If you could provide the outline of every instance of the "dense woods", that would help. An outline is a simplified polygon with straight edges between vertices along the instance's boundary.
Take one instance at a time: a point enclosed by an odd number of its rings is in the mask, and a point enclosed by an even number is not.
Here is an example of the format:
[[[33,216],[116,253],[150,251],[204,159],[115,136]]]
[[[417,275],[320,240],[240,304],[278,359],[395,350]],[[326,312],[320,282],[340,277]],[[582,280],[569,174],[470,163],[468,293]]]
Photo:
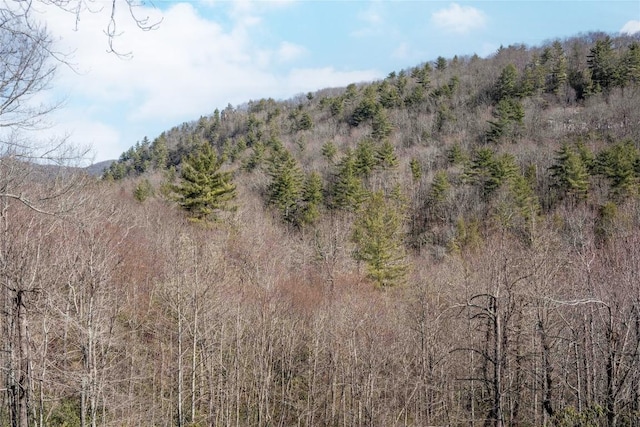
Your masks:
[[[505,46],[489,57],[438,58],[378,81],[321,90],[284,101],[263,99],[224,109],[135,144],[97,180],[74,170],[45,168],[7,150],[0,161],[2,328],[0,425],[41,426],[510,426],[639,426],[640,415],[640,39],[592,33],[535,47]]]

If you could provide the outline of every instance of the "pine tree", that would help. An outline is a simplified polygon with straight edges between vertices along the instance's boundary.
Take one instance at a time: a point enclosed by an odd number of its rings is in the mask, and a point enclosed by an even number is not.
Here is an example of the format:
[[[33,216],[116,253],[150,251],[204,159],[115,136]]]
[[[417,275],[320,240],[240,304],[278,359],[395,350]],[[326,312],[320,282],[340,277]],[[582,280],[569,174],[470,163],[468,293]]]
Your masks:
[[[637,41],[633,41],[629,46],[623,57],[622,66],[622,73],[621,80],[624,85],[636,85],[640,84],[640,43]]]
[[[333,208],[354,212],[358,209],[366,197],[366,192],[364,188],[359,174],[357,169],[355,157],[351,151],[348,151],[337,166],[338,170],[331,190],[332,202],[331,204]]]
[[[151,146],[151,150],[154,167],[157,169],[163,170],[166,169],[168,161],[168,148],[166,138],[163,134],[154,140]]]
[[[454,144],[447,152],[447,158],[448,162],[452,165],[461,165],[467,162],[468,158],[467,154],[463,151],[459,144]]]
[[[380,111],[382,109],[382,105],[377,102],[374,97],[365,97],[358,105],[355,109],[349,120],[349,124],[354,127],[358,126],[362,123],[368,120],[373,120]]]
[[[232,182],[232,173],[227,171],[219,171],[222,163],[209,143],[201,143],[194,153],[190,155],[183,161],[179,184],[173,185],[171,189],[179,205],[189,213],[194,221],[205,221],[217,219],[218,212],[231,209],[230,203],[236,196],[236,186]]]
[[[495,100],[498,101],[505,99],[518,97],[520,94],[518,86],[518,72],[516,68],[513,64],[508,64],[502,71],[495,85],[494,94],[495,92]]]
[[[263,163],[266,149],[265,145],[261,141],[257,141],[252,147],[252,152],[245,164],[245,168],[247,171],[251,171],[260,167]]]
[[[566,83],[568,78],[567,69],[567,60],[562,45],[559,41],[555,41],[552,46],[551,56],[550,60],[549,73],[547,81],[547,92],[558,94],[560,93]]]
[[[307,111],[305,111],[297,118],[296,129],[297,131],[306,130],[310,130],[313,126],[313,121],[310,115]]]
[[[608,35],[603,39],[597,40],[593,48],[591,48],[587,61],[590,70],[595,92],[603,91],[608,92],[618,82],[618,68],[616,62],[615,53],[612,46],[612,41]]]
[[[397,77],[395,81],[395,85],[398,91],[400,97],[402,97],[405,93],[408,84],[408,80],[405,72],[403,70],[399,72]]]
[[[522,96],[530,96],[540,94],[545,87],[545,80],[546,68],[541,59],[538,55],[534,53],[530,62],[525,67],[522,78],[521,91]]]
[[[306,178],[304,185],[302,197],[302,207],[300,217],[298,221],[301,224],[312,224],[320,217],[320,211],[323,201],[323,185],[322,178],[318,172],[311,172]]]
[[[426,98],[424,86],[418,85],[414,86],[410,93],[404,98],[404,103],[406,107],[416,107],[420,105]]]
[[[425,63],[422,67],[417,67],[412,70],[411,76],[416,79],[416,81],[422,89],[428,89],[430,85],[431,81],[431,73],[432,69],[429,63]]]
[[[326,158],[329,163],[333,163],[335,159],[335,157],[337,153],[337,148],[335,144],[331,141],[329,141],[324,144],[323,145],[321,151],[322,155]]]
[[[622,142],[617,143],[599,153],[596,160],[596,172],[605,177],[609,180],[611,196],[614,200],[619,200],[631,196],[637,195],[639,190],[638,185],[639,176],[637,174],[637,166],[640,161],[640,154],[632,141],[627,140]]]
[[[421,180],[422,176],[422,167],[420,163],[416,158],[412,158],[410,161],[410,168],[413,179],[414,182],[418,182]]]
[[[575,200],[582,200],[587,197],[589,186],[589,176],[588,171],[580,155],[573,150],[568,144],[564,144],[556,154],[555,163],[550,167],[551,177],[553,181],[553,186],[558,189],[563,196],[568,196]]]
[[[509,154],[504,154],[498,157],[495,154],[490,148],[481,148],[476,151],[467,171],[467,175],[470,179],[472,183],[479,187],[483,196],[488,197],[492,194],[504,183],[508,181],[516,174],[518,169],[513,156]]]
[[[152,185],[150,181],[146,178],[142,179],[136,186],[134,190],[134,196],[136,200],[142,203],[154,194],[154,190]]]
[[[352,239],[356,246],[354,254],[355,259],[366,262],[368,276],[379,287],[388,287],[400,284],[404,281],[408,267],[406,260],[404,247],[402,239],[402,212],[400,207],[386,200],[383,192],[374,192],[369,198],[354,225]]]
[[[372,137],[379,141],[386,138],[390,135],[393,130],[393,127],[384,110],[381,108],[375,112],[371,122],[372,128]]]
[[[401,103],[401,99],[399,91],[397,87],[391,84],[386,80],[379,86],[379,101],[384,108],[393,108],[398,107]]]
[[[343,113],[344,109],[344,99],[341,97],[335,97],[337,98],[332,98],[330,102],[329,103],[329,108],[331,115],[335,117],[340,115]]]
[[[506,98],[500,100],[494,109],[492,113],[496,120],[489,121],[490,128],[487,134],[487,139],[491,142],[498,142],[503,138],[510,136],[513,136],[522,124],[524,117],[524,109],[520,100],[513,98]]]
[[[383,170],[392,169],[398,166],[398,160],[397,156],[395,152],[395,148],[392,143],[388,140],[384,140],[375,150],[375,157],[376,165]]]
[[[358,144],[355,153],[355,166],[357,174],[365,179],[369,178],[373,170],[377,166],[376,155],[373,143],[370,139],[363,139]]]
[[[285,222],[296,223],[299,206],[302,196],[304,179],[304,175],[300,167],[295,159],[288,151],[285,150],[279,153],[276,153],[270,161],[268,173],[271,178],[271,181],[267,188],[268,200],[270,204],[275,206],[280,212]]]

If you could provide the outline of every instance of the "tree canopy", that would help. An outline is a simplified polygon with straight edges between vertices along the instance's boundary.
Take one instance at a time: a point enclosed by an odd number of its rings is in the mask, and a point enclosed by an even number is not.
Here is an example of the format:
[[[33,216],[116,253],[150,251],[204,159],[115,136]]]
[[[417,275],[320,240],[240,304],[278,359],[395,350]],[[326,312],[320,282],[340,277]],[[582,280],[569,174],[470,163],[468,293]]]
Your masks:
[[[236,187],[232,180],[233,174],[229,171],[221,171],[222,162],[218,157],[211,145],[205,142],[200,144],[199,148],[184,160],[180,174],[180,182],[171,188],[179,205],[190,214],[195,221],[205,221],[217,219],[220,212],[232,209],[230,203],[236,196]]]

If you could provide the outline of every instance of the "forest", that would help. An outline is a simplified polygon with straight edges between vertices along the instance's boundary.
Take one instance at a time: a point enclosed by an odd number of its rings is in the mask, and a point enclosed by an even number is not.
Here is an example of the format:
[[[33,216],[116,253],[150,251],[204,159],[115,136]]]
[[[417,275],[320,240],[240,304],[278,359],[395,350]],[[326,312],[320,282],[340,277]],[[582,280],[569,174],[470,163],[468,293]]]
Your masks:
[[[640,37],[589,33],[536,46],[510,45],[488,56],[439,57],[375,81],[319,90],[285,100],[261,99],[227,107],[136,143],[97,178],[80,168],[47,166],[32,161],[21,144],[4,150],[0,159],[0,277],[2,282],[0,426],[586,426],[640,426]]]

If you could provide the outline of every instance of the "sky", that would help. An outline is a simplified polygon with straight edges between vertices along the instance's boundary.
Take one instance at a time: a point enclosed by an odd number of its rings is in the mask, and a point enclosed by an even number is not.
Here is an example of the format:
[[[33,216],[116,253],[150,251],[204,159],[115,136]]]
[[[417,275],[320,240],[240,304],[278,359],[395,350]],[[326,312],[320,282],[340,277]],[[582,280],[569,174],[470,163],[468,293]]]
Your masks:
[[[114,159],[146,136],[152,140],[165,130],[223,109],[230,104],[235,107],[262,98],[285,100],[312,91],[384,78],[390,73],[443,57],[471,55],[489,56],[502,45],[521,44],[536,46],[555,39],[568,37],[591,31],[601,31],[613,34],[640,32],[640,1],[613,0],[587,1],[566,0],[544,1],[495,0],[491,1],[369,0],[205,0],[177,1],[159,0],[134,9],[134,15],[158,26],[148,32],[138,28],[123,0],[117,0],[115,48],[119,55],[108,52],[108,38],[104,35],[109,23],[111,0],[96,0],[80,14],[80,19],[57,8],[40,4],[37,10],[54,38],[56,49],[65,54],[69,65],[60,64],[49,90],[39,96],[38,102],[62,102],[61,107],[48,117],[48,128],[38,130],[38,137],[66,136],[73,144],[90,148],[92,162]]]

